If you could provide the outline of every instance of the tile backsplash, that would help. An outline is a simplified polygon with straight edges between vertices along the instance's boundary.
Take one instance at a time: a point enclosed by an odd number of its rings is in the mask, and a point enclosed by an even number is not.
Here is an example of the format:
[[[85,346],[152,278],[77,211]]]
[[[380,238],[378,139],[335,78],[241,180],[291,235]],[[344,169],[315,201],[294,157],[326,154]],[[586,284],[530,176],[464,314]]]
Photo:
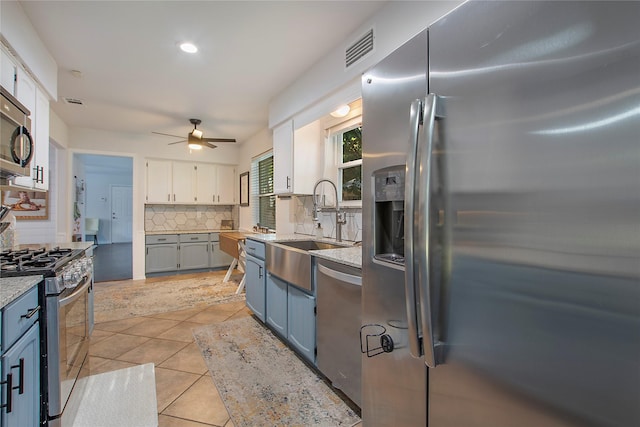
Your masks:
[[[239,215],[238,206],[207,206],[173,205],[145,205],[145,231],[200,231],[230,229],[235,229],[239,223]]]
[[[294,206],[295,233],[315,236],[315,229],[317,225],[313,220],[313,200],[312,196],[293,196],[295,205]],[[346,223],[342,227],[342,239],[349,241],[362,241],[362,208],[342,207],[346,214]],[[330,238],[336,238],[336,217],[335,212],[322,212],[319,219],[322,226],[323,233],[323,237]]]

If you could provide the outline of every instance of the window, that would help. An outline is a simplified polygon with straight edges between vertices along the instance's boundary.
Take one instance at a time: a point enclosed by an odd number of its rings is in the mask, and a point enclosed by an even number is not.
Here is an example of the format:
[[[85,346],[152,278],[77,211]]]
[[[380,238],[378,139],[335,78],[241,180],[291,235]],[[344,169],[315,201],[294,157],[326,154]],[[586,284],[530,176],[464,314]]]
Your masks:
[[[341,188],[341,199],[343,202],[354,201],[361,201],[362,179],[362,128],[360,124],[346,128],[335,134],[334,139],[336,146],[338,147],[337,152],[338,187]]]
[[[268,152],[252,160],[251,171],[251,200],[253,221],[262,227],[266,227],[270,229],[275,229],[276,223],[275,219],[276,205],[276,198],[273,187],[273,152]]]

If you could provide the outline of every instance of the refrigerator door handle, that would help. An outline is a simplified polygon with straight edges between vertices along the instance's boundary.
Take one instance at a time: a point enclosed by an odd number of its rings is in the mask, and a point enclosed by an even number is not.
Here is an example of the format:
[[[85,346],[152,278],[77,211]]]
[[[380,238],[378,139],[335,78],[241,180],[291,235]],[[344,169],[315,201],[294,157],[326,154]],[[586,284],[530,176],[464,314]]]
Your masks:
[[[416,185],[418,155],[418,146],[422,125],[422,100],[418,99],[412,102],[410,112],[410,150],[407,160],[405,176],[404,227],[405,287],[407,318],[409,351],[412,356],[418,358],[422,356],[421,341],[418,318],[416,293],[414,240],[416,222],[420,217],[416,217],[414,210],[414,201],[418,200],[417,193],[420,187]]]
[[[425,364],[432,369],[436,366],[434,330],[431,312],[431,270],[430,266],[431,242],[430,224],[432,220],[431,213],[432,174],[434,137],[438,98],[435,94],[428,94],[424,102],[422,138],[418,142],[417,153],[416,188],[421,190],[415,196],[416,204],[415,241],[419,249],[415,255],[417,272],[418,294],[423,341],[423,350]]]

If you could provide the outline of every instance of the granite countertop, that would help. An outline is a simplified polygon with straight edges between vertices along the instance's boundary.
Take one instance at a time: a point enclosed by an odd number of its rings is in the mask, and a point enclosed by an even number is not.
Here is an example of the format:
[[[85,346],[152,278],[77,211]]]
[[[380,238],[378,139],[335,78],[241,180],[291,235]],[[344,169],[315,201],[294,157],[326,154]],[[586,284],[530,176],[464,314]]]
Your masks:
[[[43,277],[41,276],[22,276],[18,277],[0,278],[0,309],[3,308],[18,298],[42,281]]]
[[[153,231],[145,231],[145,235],[171,235],[192,234],[200,234],[217,233],[233,231],[238,231],[231,229],[214,229],[206,230],[199,229],[195,230],[175,230]]]
[[[345,248],[333,249],[327,249],[308,251],[311,255],[357,268],[362,268],[362,247],[356,246],[348,242],[338,242],[334,239],[323,238],[318,239],[313,236],[301,234],[282,234],[272,233],[270,234],[253,234],[246,237],[250,239],[263,242],[279,242],[301,240],[311,240],[336,244],[344,244]]]

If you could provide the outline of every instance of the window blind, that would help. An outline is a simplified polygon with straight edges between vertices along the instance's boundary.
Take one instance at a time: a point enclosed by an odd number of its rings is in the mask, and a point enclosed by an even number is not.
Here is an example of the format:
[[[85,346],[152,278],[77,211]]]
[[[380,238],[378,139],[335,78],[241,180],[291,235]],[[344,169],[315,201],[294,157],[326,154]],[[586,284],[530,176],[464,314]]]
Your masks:
[[[253,159],[251,167],[251,195],[252,217],[254,223],[258,224],[262,227],[266,227],[270,229],[275,229],[275,222],[276,198],[273,188],[273,152],[267,152]]]

